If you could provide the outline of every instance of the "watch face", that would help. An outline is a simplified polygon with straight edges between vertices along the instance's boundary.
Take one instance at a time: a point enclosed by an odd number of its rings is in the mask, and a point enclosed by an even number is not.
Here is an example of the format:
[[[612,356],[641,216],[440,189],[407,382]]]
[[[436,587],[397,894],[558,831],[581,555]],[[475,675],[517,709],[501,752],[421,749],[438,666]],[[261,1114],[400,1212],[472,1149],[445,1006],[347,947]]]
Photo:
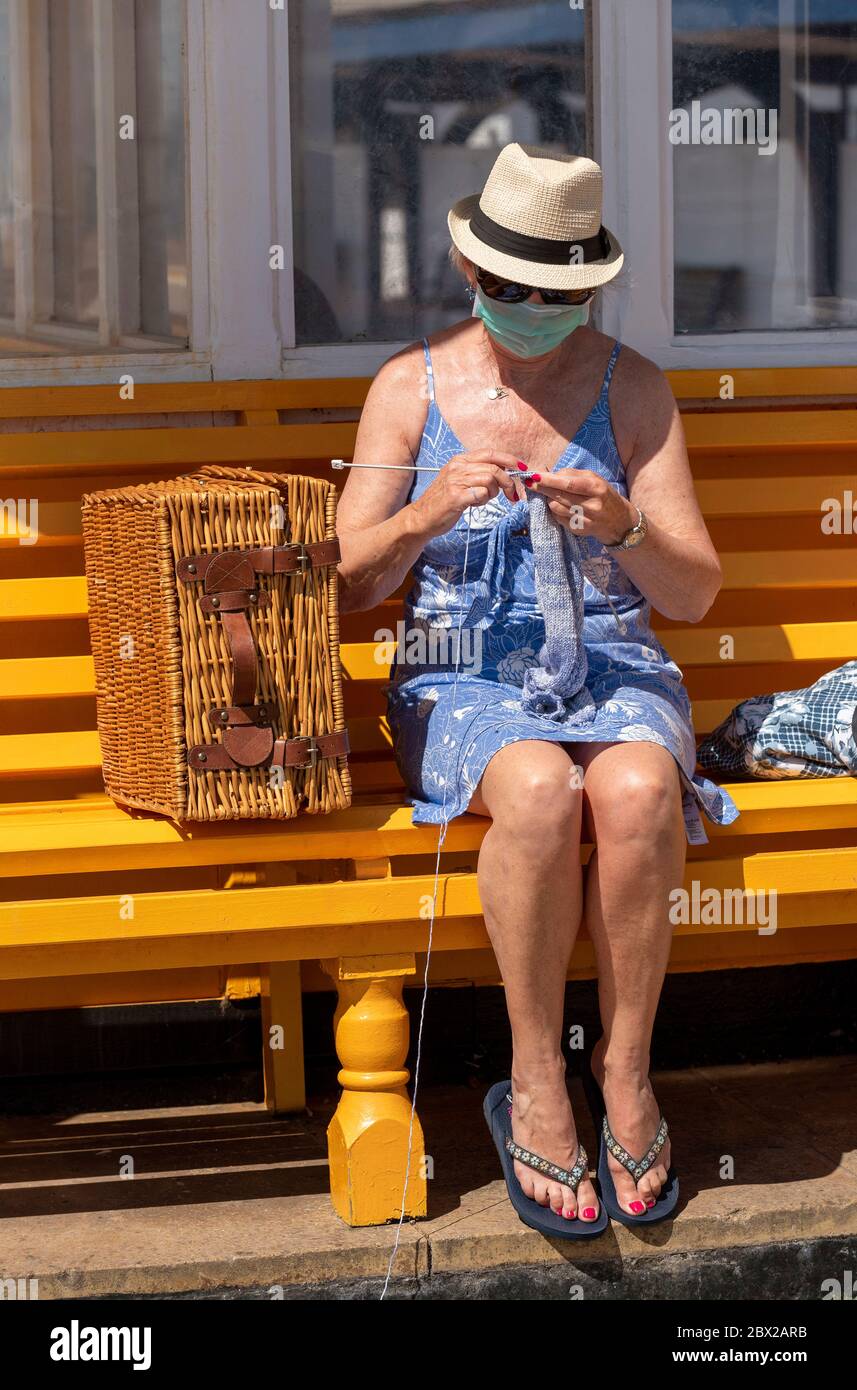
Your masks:
[[[628,549],[638,546],[644,538],[647,532],[647,520],[640,510],[637,524],[625,539],[625,548]]]

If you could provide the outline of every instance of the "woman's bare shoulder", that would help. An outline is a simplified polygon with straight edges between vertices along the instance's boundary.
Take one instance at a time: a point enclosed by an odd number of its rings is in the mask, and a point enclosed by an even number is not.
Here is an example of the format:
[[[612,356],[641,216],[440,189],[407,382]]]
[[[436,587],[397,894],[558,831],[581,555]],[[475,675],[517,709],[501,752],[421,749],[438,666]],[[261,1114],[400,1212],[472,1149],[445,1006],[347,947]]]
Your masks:
[[[666,376],[654,362],[624,343],[617,359],[610,390],[610,406],[615,435],[623,459],[628,457],[642,436],[664,438],[669,434],[678,413],[675,399]]]
[[[422,344],[422,340],[416,340],[399,349],[384,361],[374,376],[371,389],[375,394],[411,387],[418,387],[420,382],[425,379],[426,363]]]
[[[665,374],[654,362],[624,343],[616,362],[611,389],[611,406],[636,410],[644,400],[650,410],[670,415],[675,404],[673,394]]]
[[[380,367],[373,378],[363,408],[358,436],[358,444],[370,436],[374,445],[380,437],[396,437],[412,446],[420,438],[426,419],[428,398],[426,364],[421,342],[417,340],[394,352]]]

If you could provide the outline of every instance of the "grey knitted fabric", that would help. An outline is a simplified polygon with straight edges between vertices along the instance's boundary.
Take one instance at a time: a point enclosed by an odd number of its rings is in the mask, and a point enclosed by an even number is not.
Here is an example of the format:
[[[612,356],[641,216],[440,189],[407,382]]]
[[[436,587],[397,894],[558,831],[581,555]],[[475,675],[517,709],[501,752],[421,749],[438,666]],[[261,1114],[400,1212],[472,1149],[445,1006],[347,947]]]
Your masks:
[[[582,547],[576,535],[558,522],[549,509],[549,500],[541,494],[529,492],[529,524],[535,564],[535,587],[545,626],[545,641],[539,653],[539,665],[526,670],[521,703],[525,712],[582,727],[593,720],[596,708],[591,694],[586,685],[588,665],[583,639],[584,587]]]

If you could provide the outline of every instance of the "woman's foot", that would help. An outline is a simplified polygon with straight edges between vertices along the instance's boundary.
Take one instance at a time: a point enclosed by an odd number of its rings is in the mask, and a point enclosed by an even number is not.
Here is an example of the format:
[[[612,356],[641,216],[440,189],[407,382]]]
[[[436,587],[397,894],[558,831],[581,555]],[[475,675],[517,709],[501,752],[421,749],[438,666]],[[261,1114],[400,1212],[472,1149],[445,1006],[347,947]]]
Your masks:
[[[643,1157],[657,1132],[661,1115],[647,1072],[627,1065],[621,1066],[612,1065],[603,1038],[594,1046],[591,1063],[592,1072],[601,1089],[611,1130],[616,1140],[635,1158]],[[613,1180],[619,1205],[631,1216],[639,1216],[652,1207],[666,1182],[670,1161],[670,1142],[668,1138],[654,1166],[636,1182],[628,1171],[612,1154],[608,1154],[608,1164]]]
[[[512,1135],[516,1143],[565,1169],[572,1169],[578,1154],[578,1141],[566,1084],[564,1058],[559,1057],[552,1066],[516,1070],[513,1063],[512,1080]],[[600,1208],[595,1189],[588,1176],[581,1179],[576,1192],[564,1185],[542,1176],[526,1165],[516,1160],[514,1170],[525,1195],[569,1220],[576,1219],[588,1223],[596,1221]]]

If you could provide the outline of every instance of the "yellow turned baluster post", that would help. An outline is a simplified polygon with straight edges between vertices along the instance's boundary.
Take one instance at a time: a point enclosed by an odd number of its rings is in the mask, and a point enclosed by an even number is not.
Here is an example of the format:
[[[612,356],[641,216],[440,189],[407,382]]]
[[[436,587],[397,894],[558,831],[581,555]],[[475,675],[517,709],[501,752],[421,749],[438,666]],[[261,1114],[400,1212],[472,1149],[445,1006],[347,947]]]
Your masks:
[[[397,955],[334,958],[321,963],[337,984],[339,1001],[334,1020],[336,1052],[342,1065],[338,1079],[343,1089],[337,1110],[327,1130],[332,1204],[340,1217],[351,1226],[380,1224],[400,1216],[407,1164],[411,1106],[406,1086],[410,1074],[404,1066],[409,1040],[409,1018],[401,997],[405,977],[416,973],[413,953]],[[425,1217],[427,1204],[423,1132],[415,1115],[405,1216]]]

